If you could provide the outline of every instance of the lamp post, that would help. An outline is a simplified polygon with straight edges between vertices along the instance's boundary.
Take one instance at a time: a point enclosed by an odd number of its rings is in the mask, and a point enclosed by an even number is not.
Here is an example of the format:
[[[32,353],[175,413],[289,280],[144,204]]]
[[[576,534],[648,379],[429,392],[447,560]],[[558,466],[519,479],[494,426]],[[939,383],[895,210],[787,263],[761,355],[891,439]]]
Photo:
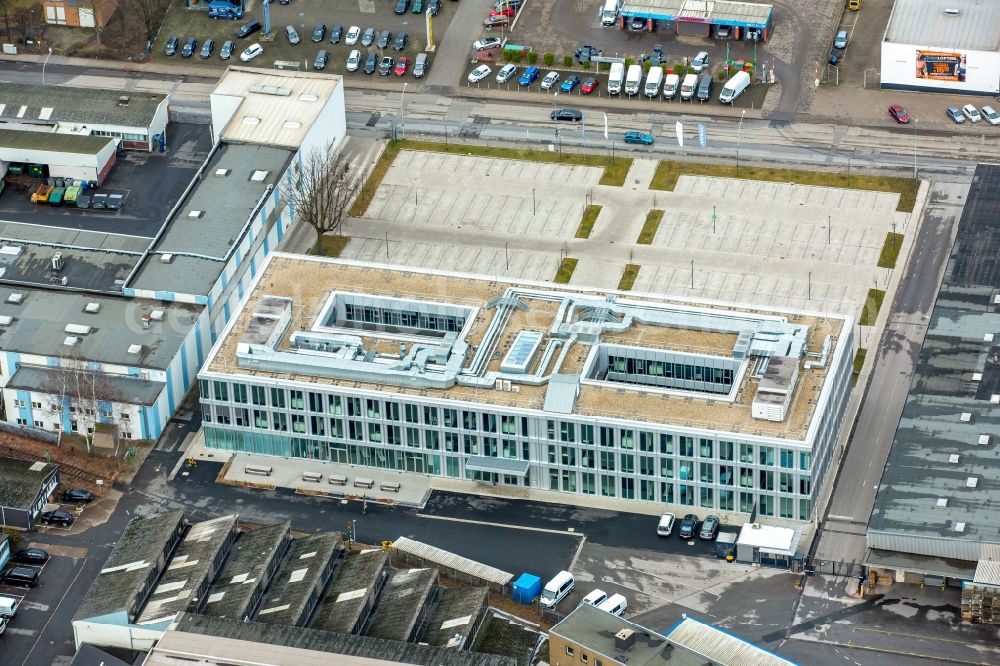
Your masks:
[[[404,104],[405,92],[407,85],[406,81],[404,82],[400,100],[399,125],[401,129],[403,124]]]
[[[45,70],[47,63],[49,59],[52,54],[52,48],[50,47],[43,63],[42,71],[42,75],[41,79],[42,85],[45,85]]]
[[[736,156],[736,175],[738,178],[739,172],[739,158],[741,139],[741,135],[742,123],[745,116],[745,109],[741,111],[741,116],[738,127],[738,138]]]

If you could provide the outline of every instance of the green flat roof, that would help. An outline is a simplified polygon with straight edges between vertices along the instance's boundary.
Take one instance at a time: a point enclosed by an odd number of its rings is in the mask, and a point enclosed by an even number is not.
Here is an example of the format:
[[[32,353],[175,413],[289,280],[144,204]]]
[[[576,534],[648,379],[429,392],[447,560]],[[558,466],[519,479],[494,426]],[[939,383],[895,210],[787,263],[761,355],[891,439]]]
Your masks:
[[[69,153],[95,155],[101,152],[114,139],[110,137],[82,135],[7,129],[0,129],[0,149],[29,150],[40,150]]]

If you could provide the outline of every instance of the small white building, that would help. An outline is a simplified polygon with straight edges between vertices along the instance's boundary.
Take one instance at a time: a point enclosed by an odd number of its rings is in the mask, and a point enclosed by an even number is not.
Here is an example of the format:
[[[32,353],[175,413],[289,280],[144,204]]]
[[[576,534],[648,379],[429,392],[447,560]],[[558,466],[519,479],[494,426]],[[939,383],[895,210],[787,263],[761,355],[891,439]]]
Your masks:
[[[114,140],[108,137],[93,136],[7,129],[0,125],[0,174],[6,173],[9,164],[39,164],[47,166],[49,177],[102,182],[116,163],[116,145]]]
[[[743,562],[751,562],[786,567],[797,557],[798,548],[801,537],[801,530],[797,528],[764,525],[757,522],[751,522],[743,525],[736,543],[736,560]]]
[[[992,0],[895,0],[881,47],[881,88],[891,89],[953,93],[996,94],[1000,91],[1000,2]]]

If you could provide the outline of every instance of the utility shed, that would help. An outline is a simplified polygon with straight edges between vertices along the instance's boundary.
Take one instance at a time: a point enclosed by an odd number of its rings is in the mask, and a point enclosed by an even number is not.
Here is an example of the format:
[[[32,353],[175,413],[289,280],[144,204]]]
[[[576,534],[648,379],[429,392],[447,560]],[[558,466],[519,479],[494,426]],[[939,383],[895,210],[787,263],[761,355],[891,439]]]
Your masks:
[[[192,525],[181,541],[164,574],[152,592],[151,597],[138,619],[139,624],[171,618],[178,612],[187,610],[199,611],[205,603],[208,587],[218,572],[236,536],[237,515],[233,514]]]
[[[244,620],[252,616],[259,602],[274,576],[290,543],[290,520],[282,523],[240,533],[233,551],[214,584],[209,588],[207,600],[202,612],[206,615]]]
[[[347,634],[359,633],[367,620],[389,575],[387,552],[379,550],[371,550],[348,555],[314,620],[312,626],[317,629]]]
[[[798,555],[797,551],[801,536],[800,529],[765,525],[758,523],[745,523],[741,529],[736,545],[736,557],[738,561],[759,563],[787,567]]]
[[[488,587],[476,588],[446,588],[441,591],[437,605],[427,623],[427,630],[419,641],[432,646],[465,649],[471,645],[486,615],[488,604]]]
[[[107,137],[7,129],[0,125],[0,163],[26,163],[47,165],[49,175],[53,177],[96,181],[100,183],[104,180],[116,162],[116,144],[112,138]]]
[[[34,527],[35,521],[42,511],[49,497],[55,490],[59,482],[58,467],[54,464],[7,458],[0,458],[0,526],[28,530]]]
[[[307,623],[330,579],[336,564],[343,556],[344,550],[339,533],[323,532],[294,540],[257,614],[257,619],[262,622],[295,626],[302,626]]]
[[[149,516],[138,516],[130,521],[104,566],[91,586],[73,619],[74,636],[77,649],[82,643],[136,649],[145,641],[151,643],[162,634],[163,627],[148,625],[140,627],[135,623],[144,604],[171,555],[179,542],[187,524],[182,509]]]
[[[430,613],[430,609],[437,597],[437,586],[438,572],[435,568],[398,570],[394,571],[387,584],[366,635],[379,638],[409,642],[415,641],[423,631],[426,622]]]

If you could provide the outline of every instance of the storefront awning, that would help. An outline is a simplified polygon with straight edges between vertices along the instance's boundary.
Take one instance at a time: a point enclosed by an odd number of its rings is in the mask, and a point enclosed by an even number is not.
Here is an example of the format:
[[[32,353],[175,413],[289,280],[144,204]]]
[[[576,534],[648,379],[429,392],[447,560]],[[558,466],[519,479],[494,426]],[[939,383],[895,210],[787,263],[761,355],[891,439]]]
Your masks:
[[[466,461],[466,471],[482,472],[511,475],[515,475],[523,478],[527,475],[530,462],[510,459],[481,456],[471,456]]]

